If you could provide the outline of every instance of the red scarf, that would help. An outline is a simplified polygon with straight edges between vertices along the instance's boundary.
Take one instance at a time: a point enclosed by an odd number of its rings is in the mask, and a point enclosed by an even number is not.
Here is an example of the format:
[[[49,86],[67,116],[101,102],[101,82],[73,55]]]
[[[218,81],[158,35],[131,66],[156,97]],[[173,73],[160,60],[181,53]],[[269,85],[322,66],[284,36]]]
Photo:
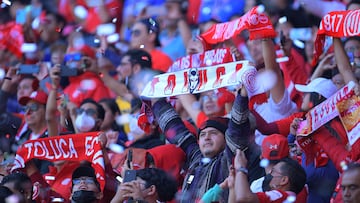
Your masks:
[[[246,14],[236,19],[229,22],[221,23],[213,25],[207,32],[201,35],[205,42],[209,44],[215,44],[230,39],[235,36],[239,34],[246,29],[250,32],[250,40],[265,38],[274,38],[277,34],[273,27],[271,20],[264,13],[258,12],[258,6],[248,11]]]
[[[168,72],[174,72],[190,68],[195,68],[211,66],[222,64],[234,61],[230,50],[229,48],[218,48],[220,49],[216,49],[208,50],[202,53],[194,54],[185,56],[178,59],[170,66]]]
[[[323,51],[325,40],[325,35],[339,38],[341,37],[360,36],[360,9],[356,10],[340,11],[335,11],[331,12],[324,16],[320,24],[316,39],[314,46],[315,50],[312,65],[315,66],[319,58]]]
[[[22,55],[21,47],[24,42],[24,38],[22,26],[23,25],[17,24],[13,21],[10,22],[6,23],[7,24],[0,25],[0,49],[7,49],[19,59],[23,56]]]
[[[37,139],[35,140],[30,140],[26,142],[19,148],[17,152],[12,170],[14,170],[25,167],[25,163],[35,158],[38,159],[52,161],[66,160],[70,161],[83,161],[83,160],[91,162],[96,174],[97,179],[100,184],[102,191],[105,184],[105,168],[103,156],[100,143],[98,139],[98,132],[90,132],[92,133],[75,134]]]

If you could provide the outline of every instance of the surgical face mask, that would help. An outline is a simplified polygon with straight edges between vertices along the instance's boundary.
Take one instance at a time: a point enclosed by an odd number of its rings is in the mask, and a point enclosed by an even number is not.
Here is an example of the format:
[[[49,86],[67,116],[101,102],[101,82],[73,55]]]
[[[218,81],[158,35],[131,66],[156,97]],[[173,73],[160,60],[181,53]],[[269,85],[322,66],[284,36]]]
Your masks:
[[[143,136],[145,133],[138,125],[138,120],[136,115],[129,115],[129,126],[130,132],[128,134],[128,138],[130,141],[135,140]]]
[[[86,112],[84,112],[82,113],[76,117],[75,124],[76,128],[81,132],[88,132],[94,128],[95,124],[95,119],[92,117],[86,114]]]
[[[80,190],[79,191],[75,191],[72,196],[72,203],[91,203],[97,200],[96,195],[94,191],[90,191]]]
[[[270,183],[273,178],[274,177],[270,174],[267,174],[264,179],[262,186],[262,188],[264,192],[269,191],[271,190]]]

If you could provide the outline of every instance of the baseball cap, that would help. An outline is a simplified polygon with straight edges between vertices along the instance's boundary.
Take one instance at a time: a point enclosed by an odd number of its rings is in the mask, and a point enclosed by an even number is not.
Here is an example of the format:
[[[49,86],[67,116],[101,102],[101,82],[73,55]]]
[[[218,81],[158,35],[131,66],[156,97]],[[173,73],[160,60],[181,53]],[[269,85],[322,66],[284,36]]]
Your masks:
[[[317,78],[313,80],[308,84],[306,85],[295,84],[295,87],[298,91],[303,92],[314,92],[318,93],[326,98],[328,98],[331,96],[338,90],[334,83],[333,84],[332,80],[324,78]]]
[[[30,101],[34,101],[44,105],[46,105],[48,96],[44,91],[38,90],[31,93],[30,96],[24,96],[19,99],[19,103],[24,106]]]
[[[88,166],[80,166],[74,170],[72,174],[72,179],[74,179],[82,177],[91,177],[95,179],[96,181],[96,176],[95,171],[92,167]]]
[[[261,146],[262,150],[262,157],[269,160],[279,160],[288,157],[289,153],[289,150],[288,141],[286,137],[280,134],[271,134],[273,135],[266,136],[263,141]]]
[[[132,49],[128,51],[122,56],[130,56],[131,63],[134,64],[141,64],[139,65],[143,68],[151,68],[152,66],[152,59],[150,54],[146,51],[142,49]]]
[[[155,33],[156,34],[155,45],[157,47],[161,46],[161,44],[159,40],[160,27],[158,22],[155,19],[151,18],[146,18],[139,21],[139,22],[143,23],[147,28],[149,32],[151,31]]]
[[[198,135],[199,135],[201,131],[208,127],[212,127],[218,130],[224,134],[225,135],[226,130],[228,127],[228,125],[229,119],[224,117],[213,117],[211,118],[210,118],[201,124],[198,131]]]

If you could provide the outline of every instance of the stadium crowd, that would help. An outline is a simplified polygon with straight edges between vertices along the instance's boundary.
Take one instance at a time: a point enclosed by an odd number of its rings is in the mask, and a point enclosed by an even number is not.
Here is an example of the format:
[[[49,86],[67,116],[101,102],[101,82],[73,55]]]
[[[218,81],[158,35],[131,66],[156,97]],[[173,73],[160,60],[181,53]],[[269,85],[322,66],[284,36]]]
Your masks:
[[[67,202],[71,203],[192,202],[203,203],[222,202],[327,203],[360,203],[360,0],[355,0],[81,0],[1,0],[0,8],[0,203],[28,203]]]

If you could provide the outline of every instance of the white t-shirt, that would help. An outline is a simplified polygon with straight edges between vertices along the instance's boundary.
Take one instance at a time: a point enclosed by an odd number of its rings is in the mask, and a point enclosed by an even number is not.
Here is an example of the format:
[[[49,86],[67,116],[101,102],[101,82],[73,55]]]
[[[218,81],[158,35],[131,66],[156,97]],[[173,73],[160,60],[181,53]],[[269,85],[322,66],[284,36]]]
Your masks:
[[[287,117],[291,115],[296,112],[297,112],[297,107],[295,103],[290,99],[290,97],[289,93],[285,90],[284,95],[281,101],[277,104],[274,101],[271,96],[269,97],[267,102],[265,103],[259,104],[255,104],[254,107],[255,111],[261,115],[266,122],[270,123]],[[262,134],[257,130],[255,132],[255,141],[260,147],[265,135]]]
[[[254,193],[261,192],[263,192],[262,185],[265,178],[266,177],[262,177],[258,179],[257,179],[252,182],[250,186],[250,190]]]

